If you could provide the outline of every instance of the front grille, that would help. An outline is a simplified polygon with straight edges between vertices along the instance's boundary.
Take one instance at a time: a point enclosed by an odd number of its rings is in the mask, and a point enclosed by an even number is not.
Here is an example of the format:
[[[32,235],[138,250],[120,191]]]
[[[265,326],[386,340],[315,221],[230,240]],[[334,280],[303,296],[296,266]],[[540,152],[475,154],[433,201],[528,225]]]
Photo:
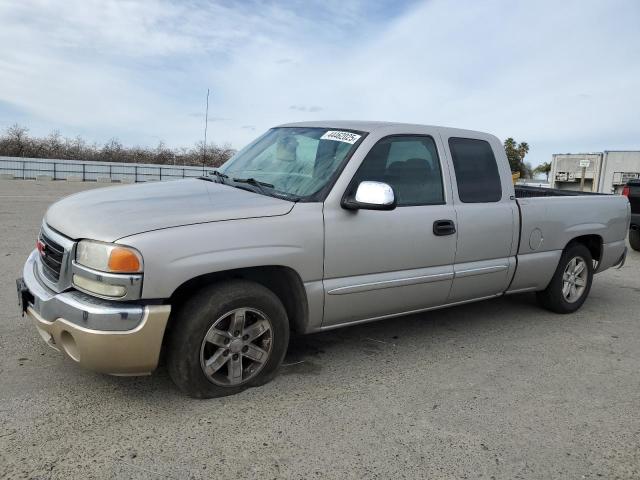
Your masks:
[[[40,233],[40,240],[43,244],[44,248],[43,247],[40,253],[40,257],[43,268],[43,272],[51,281],[58,282],[60,275],[64,254],[64,248],[49,238],[44,233]]]

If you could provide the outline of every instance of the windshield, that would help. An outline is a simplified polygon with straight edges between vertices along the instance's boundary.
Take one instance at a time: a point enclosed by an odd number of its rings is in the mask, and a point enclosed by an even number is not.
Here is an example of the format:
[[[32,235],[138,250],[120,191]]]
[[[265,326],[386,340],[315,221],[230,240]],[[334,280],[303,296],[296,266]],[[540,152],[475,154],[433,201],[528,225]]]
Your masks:
[[[268,194],[272,190],[302,199],[320,191],[338,171],[340,167],[356,147],[357,142],[364,136],[362,132],[303,127],[283,127],[272,129],[233,156],[219,170],[233,180],[254,180],[268,187],[262,191]]]

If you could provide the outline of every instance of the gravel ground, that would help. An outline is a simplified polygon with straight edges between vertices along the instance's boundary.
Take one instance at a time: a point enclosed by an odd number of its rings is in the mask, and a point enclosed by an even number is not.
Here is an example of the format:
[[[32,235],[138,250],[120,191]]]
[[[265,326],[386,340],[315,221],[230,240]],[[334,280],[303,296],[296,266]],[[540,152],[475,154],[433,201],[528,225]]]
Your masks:
[[[33,327],[17,314],[14,280],[33,246],[45,207],[65,194],[99,186],[94,184],[0,180],[0,302],[3,307],[0,318],[0,478],[403,478],[640,478],[640,253],[631,251],[626,267],[597,275],[589,300],[578,313],[562,317],[537,308],[533,294],[516,296],[293,339],[279,378],[267,385],[232,397],[202,401],[185,398],[173,386],[163,368],[150,377],[124,378],[104,376],[80,369],[43,343]]]

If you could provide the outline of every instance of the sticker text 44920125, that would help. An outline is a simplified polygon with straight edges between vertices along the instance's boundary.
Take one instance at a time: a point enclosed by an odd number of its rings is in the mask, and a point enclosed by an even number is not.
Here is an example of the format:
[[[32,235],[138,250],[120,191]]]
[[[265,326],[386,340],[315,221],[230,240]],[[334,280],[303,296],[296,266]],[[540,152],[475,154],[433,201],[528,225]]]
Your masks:
[[[353,144],[358,141],[361,137],[361,135],[349,132],[343,131],[328,131],[319,139],[324,140],[330,140],[343,142]]]

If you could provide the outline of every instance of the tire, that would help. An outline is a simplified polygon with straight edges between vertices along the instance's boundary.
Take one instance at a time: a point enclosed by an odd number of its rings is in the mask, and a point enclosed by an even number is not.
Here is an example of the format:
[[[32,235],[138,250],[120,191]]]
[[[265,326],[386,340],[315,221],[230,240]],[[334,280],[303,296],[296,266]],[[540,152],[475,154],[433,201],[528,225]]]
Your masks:
[[[205,287],[197,292],[178,309],[167,344],[167,366],[170,377],[179,389],[191,397],[200,398],[211,398],[236,394],[248,388],[263,385],[275,377],[288,347],[289,335],[289,324],[285,308],[280,300],[272,291],[257,283],[243,280],[234,280]]]
[[[556,313],[565,314],[574,312],[582,306],[589,294],[593,278],[593,261],[590,251],[583,244],[573,243],[565,248],[553,277],[545,290],[536,293],[538,302],[545,308]],[[580,275],[575,275],[578,265],[585,265]],[[579,285],[580,281],[584,283]]]
[[[640,251],[640,229],[634,229],[629,231],[629,242],[632,249],[636,251]]]

